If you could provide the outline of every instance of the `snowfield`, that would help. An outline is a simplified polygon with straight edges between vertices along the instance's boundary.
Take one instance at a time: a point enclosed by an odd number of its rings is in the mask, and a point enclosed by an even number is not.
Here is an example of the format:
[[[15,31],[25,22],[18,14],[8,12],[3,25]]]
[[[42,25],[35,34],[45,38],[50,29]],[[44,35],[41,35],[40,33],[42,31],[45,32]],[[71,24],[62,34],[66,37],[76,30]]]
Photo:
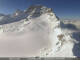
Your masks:
[[[76,29],[71,29],[73,30],[69,29],[74,27],[73,26],[72,24],[69,28],[69,26],[63,23],[63,21],[60,21],[52,11],[52,9],[50,8],[45,7],[45,6],[38,5],[36,6],[31,6],[28,10],[24,11],[18,11],[20,10],[16,11],[13,15],[7,15],[5,19],[5,15],[0,14],[0,57],[80,57],[80,34],[76,34],[79,33],[80,33],[80,30]]]
[[[44,15],[38,18],[31,19],[31,22],[27,25],[24,27],[24,26],[19,29],[24,29],[21,31],[17,32],[13,31],[15,32],[6,32],[0,33],[0,41],[1,39],[0,44],[1,49],[0,52],[0,56],[19,56],[20,57],[33,56],[37,54],[37,51],[38,53],[40,49],[46,46],[48,46],[49,42],[49,30],[48,23],[43,20],[44,18],[43,19],[44,16]],[[36,21],[39,20],[41,21]],[[10,29],[12,29],[11,27]]]

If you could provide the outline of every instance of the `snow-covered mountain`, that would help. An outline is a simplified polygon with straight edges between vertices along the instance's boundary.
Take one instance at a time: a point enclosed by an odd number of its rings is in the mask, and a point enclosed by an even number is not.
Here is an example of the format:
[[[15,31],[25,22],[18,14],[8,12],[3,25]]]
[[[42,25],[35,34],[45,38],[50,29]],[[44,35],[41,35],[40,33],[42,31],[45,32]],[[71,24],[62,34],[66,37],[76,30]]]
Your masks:
[[[0,56],[9,56],[13,57],[11,56],[24,57],[32,57],[36,56],[41,57],[80,57],[80,30],[79,30],[74,26],[76,25],[68,24],[64,24],[64,22],[60,20],[59,19],[55,14],[51,8],[48,8],[44,6],[40,5],[32,5],[34,6],[29,6],[31,7],[24,11],[17,10],[15,13],[11,14],[13,15],[8,15],[0,14]]]

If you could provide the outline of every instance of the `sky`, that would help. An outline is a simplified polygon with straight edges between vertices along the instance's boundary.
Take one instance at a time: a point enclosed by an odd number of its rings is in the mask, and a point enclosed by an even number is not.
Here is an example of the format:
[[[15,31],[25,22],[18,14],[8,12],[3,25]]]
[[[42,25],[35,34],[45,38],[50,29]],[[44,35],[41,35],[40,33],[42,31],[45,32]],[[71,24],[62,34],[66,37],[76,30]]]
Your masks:
[[[59,18],[64,19],[80,19],[80,0],[0,0],[0,13],[8,14],[12,14],[15,10],[16,12],[16,9],[25,10],[26,9],[31,5],[40,4],[48,7],[53,9],[53,10]]]

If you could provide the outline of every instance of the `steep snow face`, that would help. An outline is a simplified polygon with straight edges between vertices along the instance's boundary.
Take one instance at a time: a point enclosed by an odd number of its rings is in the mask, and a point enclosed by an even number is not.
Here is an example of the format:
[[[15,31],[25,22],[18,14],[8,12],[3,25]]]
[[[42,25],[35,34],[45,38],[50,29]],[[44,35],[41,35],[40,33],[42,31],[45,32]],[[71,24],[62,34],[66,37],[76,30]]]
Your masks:
[[[12,56],[23,57],[38,56],[40,51],[40,49],[41,49],[45,47],[49,47],[51,42],[49,40],[49,36],[50,32],[51,20],[49,19],[54,19],[54,21],[57,21],[57,19],[56,19],[54,14],[52,13],[45,12],[47,13],[44,14],[43,12],[40,16],[36,17],[34,16],[37,14],[35,14],[31,16],[31,13],[30,15],[28,14],[27,16],[27,13],[22,13],[20,14],[19,12],[19,15],[12,16],[10,17],[14,19],[11,20],[23,19],[17,22],[11,23],[0,25],[0,50],[1,48],[0,52],[0,56],[9,56],[7,57],[11,56],[14,57]],[[19,18],[19,16],[23,16],[23,18],[26,14],[26,18],[22,19],[22,17]],[[42,10],[38,11],[38,12],[42,12],[40,11]],[[3,38],[4,37],[6,38]]]
[[[72,30],[66,29],[65,30],[66,26],[65,28],[63,27],[64,23],[58,19],[54,13],[53,13],[51,8],[48,8],[44,6],[40,5],[34,6],[36,5],[32,6],[27,10],[23,11],[18,10],[12,15],[8,15],[7,17],[9,18],[2,17],[3,15],[0,16],[1,23],[0,24],[2,23],[2,25],[0,25],[0,56],[3,57],[7,56],[14,57],[14,56],[21,57],[32,57],[36,56],[43,57],[74,57],[75,55],[75,53],[73,51],[75,44],[77,44],[80,42],[75,40],[77,39],[72,38],[73,36],[73,32],[70,31]],[[79,51],[80,50],[76,51],[79,52]],[[4,18],[4,22],[3,20]],[[78,55],[79,57],[79,54]]]

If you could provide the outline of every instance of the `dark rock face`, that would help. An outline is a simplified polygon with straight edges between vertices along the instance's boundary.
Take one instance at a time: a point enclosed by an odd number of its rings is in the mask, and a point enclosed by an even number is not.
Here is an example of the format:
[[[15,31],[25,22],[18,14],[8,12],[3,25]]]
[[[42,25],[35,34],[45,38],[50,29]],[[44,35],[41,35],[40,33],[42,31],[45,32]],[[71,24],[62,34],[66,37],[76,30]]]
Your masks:
[[[43,14],[47,13],[51,13],[52,11],[52,9],[50,8],[48,8],[42,5],[34,5],[32,6],[31,6],[27,9],[26,14],[27,12],[30,16],[31,14],[31,17],[38,17]]]

